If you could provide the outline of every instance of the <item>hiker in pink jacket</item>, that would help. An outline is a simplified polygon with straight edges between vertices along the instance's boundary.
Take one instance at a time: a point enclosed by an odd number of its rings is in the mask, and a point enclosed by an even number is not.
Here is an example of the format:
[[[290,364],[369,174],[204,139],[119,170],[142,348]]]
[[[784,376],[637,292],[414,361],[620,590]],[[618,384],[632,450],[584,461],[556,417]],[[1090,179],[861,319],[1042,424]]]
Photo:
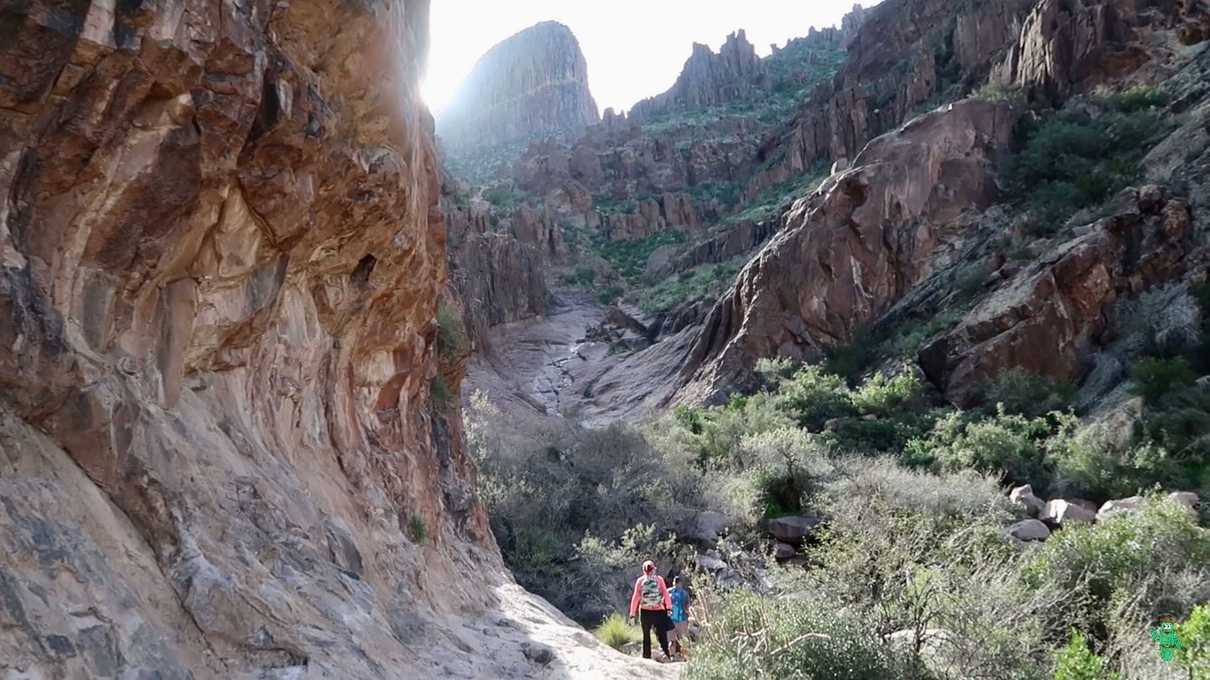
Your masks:
[[[636,580],[630,604],[629,616],[632,624],[637,614],[640,618],[643,636],[643,658],[651,659],[651,646],[650,633],[654,627],[663,656],[661,661],[670,659],[667,634],[674,626],[668,616],[672,606],[670,595],[663,578],[655,574],[655,564],[649,560],[642,564],[643,575]]]

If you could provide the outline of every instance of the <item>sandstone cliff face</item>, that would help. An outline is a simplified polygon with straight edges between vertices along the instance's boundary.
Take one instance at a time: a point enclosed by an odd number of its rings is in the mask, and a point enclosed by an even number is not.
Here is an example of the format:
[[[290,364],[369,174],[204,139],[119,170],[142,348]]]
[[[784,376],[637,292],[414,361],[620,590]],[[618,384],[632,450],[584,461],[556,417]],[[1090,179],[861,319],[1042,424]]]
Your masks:
[[[598,109],[588,87],[586,62],[575,37],[567,27],[556,22],[542,22],[521,32],[498,44],[482,57],[465,81],[447,111],[440,113],[439,135],[454,154],[481,145],[496,145],[560,133],[572,135],[599,121]]]
[[[988,205],[996,196],[992,166],[995,156],[1009,142],[1016,116],[1008,105],[966,101],[916,120],[900,132],[876,139],[856,158],[852,168],[831,178],[816,196],[795,206],[786,226],[741,273],[734,289],[725,295],[710,312],[686,362],[688,387],[683,393],[693,399],[712,399],[749,386],[749,371],[757,358],[772,355],[802,360],[820,357],[824,349],[848,342],[861,325],[889,310],[896,300],[931,271],[933,256],[958,227],[963,210]]]
[[[338,678],[501,677],[567,673],[563,652],[583,651],[579,666],[624,675],[590,639],[510,584],[475,496],[455,408],[439,399],[438,376],[457,390],[460,357],[437,358],[435,310],[445,279],[445,241],[430,119],[416,93],[427,37],[427,0],[208,3],[169,0],[160,3],[34,2],[4,9],[0,88],[0,674],[6,677],[171,678]],[[560,640],[558,659],[525,650],[546,636]]]

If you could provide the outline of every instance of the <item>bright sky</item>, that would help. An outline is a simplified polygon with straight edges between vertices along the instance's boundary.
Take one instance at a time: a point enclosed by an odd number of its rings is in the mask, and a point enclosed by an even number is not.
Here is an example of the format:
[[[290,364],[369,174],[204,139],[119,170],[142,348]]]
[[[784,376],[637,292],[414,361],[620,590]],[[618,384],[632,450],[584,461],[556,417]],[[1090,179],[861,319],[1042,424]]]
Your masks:
[[[569,26],[579,41],[588,63],[590,88],[601,110],[611,106],[624,111],[641,99],[663,92],[673,84],[696,40],[718,50],[727,34],[742,27],[762,57],[770,51],[770,43],[784,44],[788,38],[805,35],[811,26],[822,27],[836,25],[858,0],[614,0],[605,2],[586,0],[433,0],[431,11],[431,50],[423,93],[431,109],[438,115],[481,55],[493,45],[527,27],[544,20],[556,20]],[[864,7],[877,4],[876,0],[862,0]]]

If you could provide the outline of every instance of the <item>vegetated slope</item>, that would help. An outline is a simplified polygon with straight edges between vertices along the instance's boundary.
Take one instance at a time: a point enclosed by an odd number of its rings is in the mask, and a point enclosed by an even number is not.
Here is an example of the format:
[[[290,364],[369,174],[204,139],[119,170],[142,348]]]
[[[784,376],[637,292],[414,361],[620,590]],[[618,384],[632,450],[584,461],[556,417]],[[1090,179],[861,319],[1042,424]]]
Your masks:
[[[507,430],[507,437],[477,439],[492,523],[510,565],[560,606],[589,622],[616,608],[632,563],[652,556],[669,571],[690,575],[707,606],[693,613],[704,627],[687,674],[697,678],[805,677],[1168,677],[1176,667],[1198,678],[1205,670],[1209,540],[1204,507],[1210,484],[1206,233],[1210,159],[1210,13],[1200,4],[1157,2],[944,3],[904,0],[881,4],[850,43],[840,74],[762,144],[768,178],[802,178],[820,159],[839,161],[826,180],[795,190],[763,246],[717,303],[681,314],[616,316],[608,331],[619,353],[636,362],[666,343],[666,328],[698,335],[684,366],[679,405],[647,422],[586,431],[565,420],[521,419],[492,410],[491,395],[471,405],[472,426]],[[621,185],[606,205],[622,216],[585,229],[603,261],[573,260],[566,281],[595,289],[653,272],[700,246],[673,228],[643,231],[642,220],[668,214],[666,195],[646,207]],[[591,177],[595,154],[564,154],[558,147],[537,145],[520,178]],[[1177,621],[1191,651],[1165,665],[1148,633],[1165,616]],[[540,216],[561,205],[574,215],[590,202],[562,181],[542,186]],[[788,573],[769,569],[774,561],[796,567]]]
[[[367,3],[30,3],[6,9],[0,52],[0,596],[0,674],[7,677],[364,678],[627,676],[633,669],[510,581],[474,491],[474,468],[464,453],[456,394],[466,349],[437,307],[445,283],[446,251],[431,121],[416,91],[429,36],[427,1]]]

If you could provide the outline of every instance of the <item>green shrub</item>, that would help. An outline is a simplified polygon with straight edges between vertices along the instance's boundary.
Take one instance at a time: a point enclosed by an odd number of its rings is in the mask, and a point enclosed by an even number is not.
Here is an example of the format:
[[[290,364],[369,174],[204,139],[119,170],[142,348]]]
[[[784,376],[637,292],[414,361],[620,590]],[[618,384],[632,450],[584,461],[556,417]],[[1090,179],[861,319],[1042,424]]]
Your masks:
[[[1095,524],[1066,527],[1027,555],[1022,568],[1023,581],[1033,587],[1053,584],[1073,593],[1053,614],[1086,631],[1105,630],[1111,610],[1110,604],[1125,597],[1153,603],[1164,583],[1156,575],[1167,574],[1169,578],[1182,571],[1210,563],[1210,533],[1200,528],[1185,508],[1171,501],[1152,500],[1140,512],[1116,515]]]
[[[1051,412],[1067,410],[1070,406],[1075,394],[1075,388],[1069,384],[1055,382],[1043,376],[1031,373],[1021,368],[1014,368],[1001,372],[986,388],[986,404],[993,411],[1002,407],[1005,412],[1035,418]]]
[[[814,607],[766,598],[746,592],[738,592],[727,597],[720,603],[698,642],[685,674],[686,680],[747,680],[754,677],[777,678],[830,679],[834,680],[908,677],[904,665],[865,622],[828,607]]]
[[[1070,642],[1056,654],[1054,680],[1116,680],[1117,674],[1108,671],[1104,660],[1088,648],[1085,638],[1079,631],[1072,628]]]
[[[802,427],[812,432],[819,432],[828,420],[856,415],[857,411],[851,400],[850,391],[844,379],[817,366],[806,366],[789,379],[780,384],[776,399],[778,407],[797,422]]]
[[[905,451],[906,459],[916,463],[934,461],[946,470],[971,469],[986,473],[1003,474],[1010,480],[1019,483],[1032,483],[1043,487],[1047,478],[1045,466],[1043,440],[1052,432],[1053,424],[1045,418],[1033,419],[1000,411],[996,416],[975,419],[956,411],[939,419],[926,437],[909,442]]]
[[[1154,108],[1160,108],[1166,105],[1169,97],[1154,86],[1140,85],[1110,96],[1106,101],[1110,106],[1123,113],[1133,113]]]
[[[1194,608],[1185,622],[1177,626],[1177,634],[1182,646],[1176,653],[1176,663],[1189,672],[1189,678],[1210,678],[1210,604],[1203,604]]]
[[[510,210],[519,204],[523,199],[524,195],[508,187],[500,186],[496,186],[485,191],[483,195],[484,199],[496,207],[505,210]]]
[[[912,405],[921,395],[922,387],[917,377],[908,371],[890,377],[878,372],[852,392],[852,403],[861,414],[869,415],[886,416],[898,409]]]
[[[641,640],[641,632],[637,627],[630,625],[624,617],[616,612],[612,612],[594,629],[595,636],[604,644],[619,651],[627,644]]]
[[[740,442],[739,464],[741,468],[751,468],[757,470],[756,483],[767,516],[790,514],[800,511],[802,497],[811,491],[816,481],[829,473],[831,468],[822,445],[811,435],[793,427],[783,427],[749,435]]]
[[[596,277],[596,271],[587,266],[582,265],[577,267],[574,271],[566,276],[564,280],[566,284],[585,288],[589,288],[594,284]]]
[[[430,384],[430,392],[433,403],[438,407],[443,408],[449,405],[453,402],[454,398],[453,394],[443,376],[435,375]]]
[[[461,314],[456,307],[443,302],[438,304],[436,316],[437,326],[437,349],[440,356],[447,358],[460,355],[466,351],[468,342]]]
[[[422,515],[418,513],[411,513],[408,518],[408,533],[411,539],[414,543],[421,544],[426,543],[428,536],[428,528]]]
[[[1168,128],[1170,122],[1154,111],[1138,108],[1149,96],[1129,95],[1120,109],[1094,118],[1083,114],[1066,111],[1035,122],[1026,120],[1020,130],[1025,144],[1010,162],[1006,173],[1018,194],[1025,198],[1034,211],[1038,233],[1050,233],[1076,211],[1101,202],[1127,186],[1137,178],[1141,156]]]
[[[671,277],[667,277],[652,285],[632,293],[631,297],[645,314],[654,315],[669,311],[688,301],[716,297],[733,284],[744,261],[742,257],[717,264],[703,265]]]
[[[1131,377],[1135,384],[1136,391],[1146,402],[1154,403],[1175,390],[1193,385],[1197,377],[1187,359],[1180,357],[1169,359],[1149,357],[1138,361],[1131,371]]]
[[[636,240],[604,240],[600,237],[594,237],[594,247],[600,256],[606,260],[625,279],[633,281],[638,279],[644,272],[649,258],[656,249],[662,246],[683,243],[686,239],[685,234],[677,230],[667,229],[642,239]]]
[[[610,285],[599,291],[596,297],[597,302],[603,305],[609,305],[615,303],[624,293],[624,289],[616,285]]]

